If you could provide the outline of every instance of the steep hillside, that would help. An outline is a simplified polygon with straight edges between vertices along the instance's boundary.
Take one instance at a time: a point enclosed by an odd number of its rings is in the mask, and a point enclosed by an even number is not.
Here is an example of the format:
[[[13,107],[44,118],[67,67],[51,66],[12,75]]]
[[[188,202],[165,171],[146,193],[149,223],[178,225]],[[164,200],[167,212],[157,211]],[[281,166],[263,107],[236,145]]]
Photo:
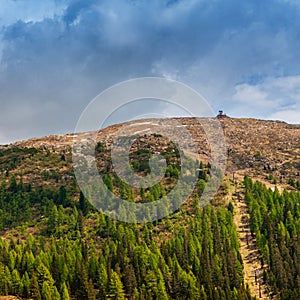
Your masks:
[[[293,181],[300,181],[300,125],[293,125],[278,121],[270,121],[251,119],[239,119],[226,117],[219,120],[224,131],[227,147],[228,160],[227,165],[227,172],[242,176],[246,174],[252,177],[286,186]],[[0,147],[0,170],[3,175],[7,168],[18,175],[23,174],[23,181],[32,180],[34,176],[37,180],[46,179],[41,177],[43,171],[48,170],[51,164],[55,171],[64,178],[69,174],[72,167],[71,162],[71,150],[74,134],[56,135],[22,141]],[[210,158],[210,150],[205,133],[199,122],[192,118],[181,118],[175,120],[180,124],[188,129],[199,146],[199,161],[208,162]],[[132,125],[132,133],[146,134],[151,127],[155,129],[157,125],[167,128],[172,125],[172,119],[147,119],[149,120],[133,121],[125,125]],[[121,128],[122,124],[108,127],[98,132],[98,140],[109,148],[112,137]],[[180,128],[171,127],[171,130],[180,134]],[[162,145],[156,143],[157,151],[161,150]],[[65,159],[64,163],[58,163],[62,155]],[[51,159],[42,159],[45,152]],[[82,133],[80,138],[90,135]],[[30,160],[26,159],[31,151]],[[106,152],[108,158],[110,153]],[[146,140],[150,140],[148,135]]]
[[[142,224],[120,222],[110,218],[94,209],[80,191],[74,175],[71,150],[73,138],[78,135],[88,142],[90,135],[86,133],[51,136],[18,142],[0,147],[0,298],[17,296],[22,299],[150,299],[178,299],[233,300],[278,299],[285,300],[298,298],[300,287],[300,213],[299,209],[300,153],[300,127],[282,122],[223,117],[219,120],[224,131],[227,147],[227,169],[222,184],[211,203],[203,207],[199,207],[199,200],[207,183],[212,175],[211,152],[203,128],[195,118],[175,118],[178,125],[174,126],[173,119],[147,119],[127,123],[130,135],[142,134],[133,144],[130,151],[130,163],[136,174],[146,175],[150,172],[149,159],[153,153],[159,153],[166,159],[167,169],[161,181],[150,188],[133,188],[116,176],[110,159],[112,139],[123,124],[114,125],[99,131],[95,150],[98,170],[103,174],[105,183],[112,192],[131,202],[153,202],[165,196],[176,184],[183,171],[179,156],[181,150],[190,161],[197,160],[199,174],[194,190],[186,203],[165,218]],[[150,129],[162,126],[180,136],[180,128],[188,129],[198,144],[198,155],[192,154],[186,148],[178,150],[173,142],[158,134],[149,134]]]

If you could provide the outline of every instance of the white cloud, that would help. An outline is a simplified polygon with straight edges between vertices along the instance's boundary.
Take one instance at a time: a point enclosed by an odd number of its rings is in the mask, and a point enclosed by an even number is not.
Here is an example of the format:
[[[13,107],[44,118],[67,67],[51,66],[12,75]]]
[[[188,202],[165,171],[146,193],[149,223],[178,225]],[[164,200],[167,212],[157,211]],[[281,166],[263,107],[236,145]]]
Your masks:
[[[300,75],[295,76],[290,76],[274,78],[270,77],[255,85],[246,83],[240,84],[235,87],[235,93],[232,98],[234,102],[231,111],[232,114],[237,115],[250,116],[254,114],[269,119],[275,119],[284,120],[291,123],[300,123]]]
[[[286,110],[280,111],[270,115],[267,119],[274,120],[278,120],[285,121],[289,123],[300,124],[300,105],[299,105],[294,109],[296,110]]]
[[[43,20],[45,18],[49,18],[62,13],[64,8],[66,7],[66,1],[48,0],[41,1],[31,0],[13,0],[0,0],[0,28],[3,26],[7,26],[20,20],[26,22],[35,22]]]

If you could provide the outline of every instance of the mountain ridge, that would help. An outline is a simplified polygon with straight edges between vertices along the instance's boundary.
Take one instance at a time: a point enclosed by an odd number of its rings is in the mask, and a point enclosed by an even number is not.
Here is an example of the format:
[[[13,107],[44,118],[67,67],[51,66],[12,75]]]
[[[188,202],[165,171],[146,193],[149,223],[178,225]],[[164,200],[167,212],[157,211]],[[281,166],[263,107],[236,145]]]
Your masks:
[[[64,137],[73,137],[78,134],[83,134],[87,132],[68,132],[70,133],[54,134],[44,135],[37,137],[32,137],[24,139],[17,140],[6,144],[0,144],[0,148],[7,148],[15,146],[20,146],[18,145],[24,146],[28,143],[36,141],[37,142],[43,140],[50,139],[58,140]],[[283,124],[291,128],[297,129],[300,128],[300,124],[293,123],[289,123],[285,121],[279,120],[272,120],[252,118],[236,117],[230,117],[226,116],[225,118],[220,119],[220,121],[228,119],[245,121],[249,120],[267,122],[274,123]],[[144,119],[139,119],[122,122],[106,126],[106,127],[99,129],[99,131],[104,131],[111,128],[117,127],[123,125],[139,122],[161,120],[162,118],[148,118]],[[201,119],[201,117],[171,117],[169,118],[164,118],[165,119],[183,120],[186,119]]]
[[[280,121],[276,121],[262,120],[250,118],[238,118],[224,117],[219,119],[220,123],[222,127],[227,147],[227,172],[236,174],[242,176],[247,174],[261,180],[267,178],[272,170],[272,179],[270,176],[270,181],[286,185],[286,181],[292,178],[298,182],[300,179],[300,126]],[[133,127],[132,133],[146,134],[149,127],[154,128],[156,125],[168,127],[174,120],[183,126],[190,132],[193,138],[199,144],[198,153],[198,161],[210,162],[210,149],[201,124],[201,118],[167,118],[165,119],[143,119],[112,125],[98,131],[97,140],[103,143],[110,144],[113,137],[122,126]],[[53,135],[25,140],[16,142],[5,146],[1,146],[0,149],[30,148],[47,149],[51,152],[62,153],[68,156],[71,162],[71,149],[74,137],[88,137],[89,133],[72,133],[64,135]],[[176,133],[180,134],[180,130],[176,128],[171,128]]]

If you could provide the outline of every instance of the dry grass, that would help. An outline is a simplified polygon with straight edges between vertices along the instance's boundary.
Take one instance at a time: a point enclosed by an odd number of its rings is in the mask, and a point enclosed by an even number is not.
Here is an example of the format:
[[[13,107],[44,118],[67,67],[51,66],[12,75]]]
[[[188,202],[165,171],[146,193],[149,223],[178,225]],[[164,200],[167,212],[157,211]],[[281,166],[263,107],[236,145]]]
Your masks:
[[[249,287],[251,295],[257,297],[257,299],[270,299],[267,291],[267,287],[262,280],[263,273],[267,266],[268,265],[261,266],[261,261],[260,259],[261,255],[256,245],[256,241],[255,237],[251,237],[250,230],[250,216],[247,210],[247,206],[244,200],[243,190],[237,187],[236,192],[232,197],[234,208],[234,214],[233,218],[237,229],[239,239],[240,249],[240,253],[243,261],[243,265],[244,281]],[[255,279],[254,270],[256,270],[259,272]],[[238,191],[239,197],[236,196]]]

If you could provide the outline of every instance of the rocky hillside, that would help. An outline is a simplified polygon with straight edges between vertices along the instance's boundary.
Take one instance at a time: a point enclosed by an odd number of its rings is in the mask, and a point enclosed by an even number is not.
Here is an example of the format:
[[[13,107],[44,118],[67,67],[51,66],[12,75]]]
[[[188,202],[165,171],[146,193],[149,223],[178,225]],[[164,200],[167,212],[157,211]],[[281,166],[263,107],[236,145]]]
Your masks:
[[[289,187],[291,182],[300,180],[300,125],[292,125],[284,122],[224,117],[219,119],[225,135],[227,150],[227,173],[231,176],[242,176],[246,174],[250,176],[267,182]],[[22,141],[0,147],[0,170],[3,177],[7,171],[23,176],[23,180],[46,179],[53,177],[66,178],[72,175],[71,147],[75,133],[65,135],[56,135]],[[131,129],[130,134],[140,134],[145,141],[156,145],[157,152],[161,151],[165,144],[158,141],[147,133],[151,129],[155,130],[158,126],[169,127],[174,132],[180,134],[180,127],[182,126],[192,133],[193,139],[198,142],[199,154],[197,158],[201,161],[206,162],[210,161],[210,150],[205,133],[199,122],[194,118],[177,118],[178,125],[174,128],[173,123],[174,119],[151,119],[135,121],[124,124]],[[117,124],[98,131],[98,139],[108,151],[104,151],[102,159],[109,159],[109,151],[111,139],[123,124]],[[89,133],[80,133],[81,138],[89,137]],[[43,159],[45,153],[53,159]]]
[[[92,134],[86,133],[50,136],[18,142],[0,147],[0,299],[149,299],[172,299],[242,300],[267,299],[282,300],[299,299],[300,275],[299,210],[300,192],[300,126],[287,124],[283,122],[223,117],[218,119],[203,119],[188,118],[139,120],[111,126],[94,133],[97,138],[92,149],[88,148]],[[152,222],[130,223],[115,220],[96,210],[80,191],[74,175],[72,155],[72,144],[75,137],[80,137],[86,157],[96,153],[98,170],[104,174],[103,181],[112,192],[128,202],[152,203],[166,196],[180,180],[181,173],[193,178],[182,165],[178,154],[184,153],[189,164],[198,159],[199,175],[191,193],[183,205],[177,207],[178,199],[184,195],[186,185],[175,194],[170,204],[166,203],[158,207],[158,212],[172,208],[172,213]],[[167,162],[166,172],[159,182],[148,188],[131,186],[123,181],[120,176],[115,176],[111,156],[113,139],[124,126],[127,132],[121,134],[121,140],[130,145],[128,136],[136,137],[130,148],[129,161],[135,172],[145,176],[149,171],[151,154],[160,154]],[[215,173],[219,173],[213,162],[207,136],[201,124],[213,124],[218,120],[226,141],[227,169],[222,184],[210,203],[204,206],[199,202]],[[176,148],[176,142],[159,133],[155,133],[155,129],[161,129],[181,140],[182,149]],[[189,152],[189,138],[184,130],[189,131],[198,148],[198,153]],[[102,198],[109,209],[122,212],[111,199]],[[205,131],[214,139],[220,137],[215,126]],[[285,187],[288,191],[280,193]]]

